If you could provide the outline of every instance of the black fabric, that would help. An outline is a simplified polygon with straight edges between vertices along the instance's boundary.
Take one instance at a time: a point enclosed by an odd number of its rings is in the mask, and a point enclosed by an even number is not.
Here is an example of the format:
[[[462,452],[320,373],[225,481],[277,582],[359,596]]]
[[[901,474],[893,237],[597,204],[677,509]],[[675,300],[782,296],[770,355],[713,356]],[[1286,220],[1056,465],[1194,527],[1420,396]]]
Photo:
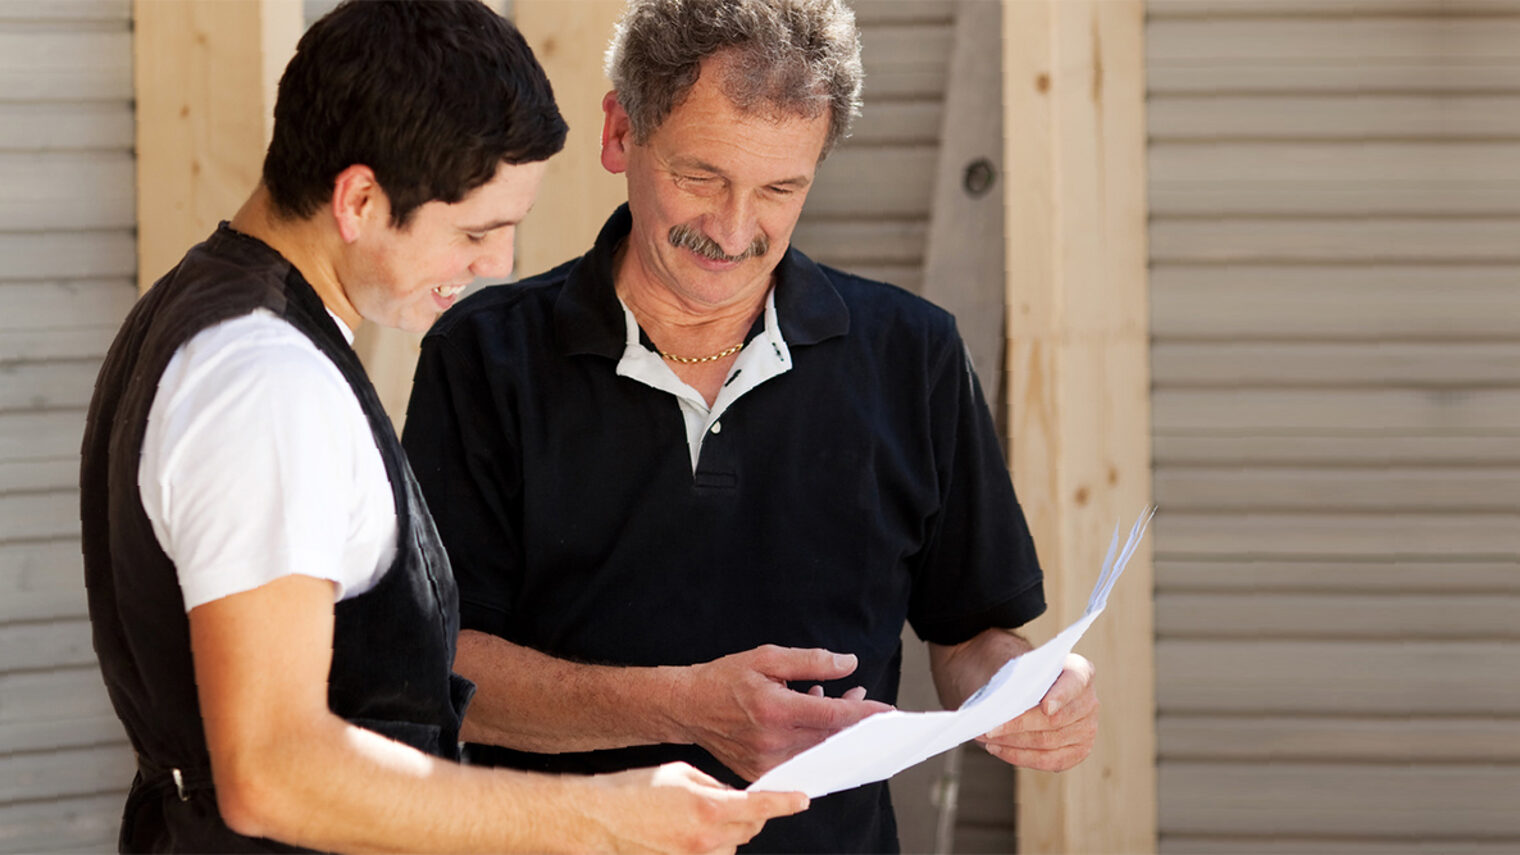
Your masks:
[[[622,311],[612,289],[611,258],[631,224],[625,207],[612,218],[588,256],[523,283],[484,289],[446,314],[425,338],[404,441],[461,582],[461,625],[572,660],[641,666],[694,664],[768,643],[855,653],[858,672],[826,688],[831,696],[861,684],[875,700],[896,699],[904,619],[926,640],[954,645],[989,627],[1018,627],[1044,610],[1041,573],[988,413],[951,316],[903,290],[820,267],[792,249],[778,267],[775,303],[794,368],[746,392],[720,419],[721,432],[708,434],[694,475],[680,409],[672,396],[614,372],[626,338]],[[747,849],[776,852],[893,851],[897,845],[886,785],[877,784],[819,799],[804,815],[772,821]],[[552,771],[595,772],[682,759],[736,785],[744,782],[693,746],[655,746],[580,754],[536,755],[471,745],[470,761]]]
[[[294,268],[267,245],[223,227],[197,246],[134,307],[105,359],[89,413],[82,454],[81,489],[84,563],[95,645],[109,694],[139,757],[139,773],[128,798],[119,844],[122,851],[291,851],[277,842],[240,836],[226,827],[217,810],[194,678],[187,618],[173,563],[158,544],[137,489],[138,465],[148,416],[160,378],[174,352],[199,330],[265,308],[302,331],[339,368],[365,412],[391,484],[398,525],[397,558],[372,590],[337,603],[328,698],[331,710],[350,721],[438,756],[457,758],[458,730],[473,686],[450,672],[458,628],[457,591],[441,544],[391,425],[362,366],[314,291]],[[177,788],[169,770],[178,768],[187,786]]]

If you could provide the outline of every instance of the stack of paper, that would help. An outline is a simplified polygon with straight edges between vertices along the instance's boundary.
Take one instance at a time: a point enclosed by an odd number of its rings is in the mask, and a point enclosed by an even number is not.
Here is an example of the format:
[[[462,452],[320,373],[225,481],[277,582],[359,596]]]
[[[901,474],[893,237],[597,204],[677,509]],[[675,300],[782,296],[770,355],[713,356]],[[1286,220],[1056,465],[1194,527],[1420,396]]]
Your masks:
[[[1155,508],[1147,508],[1135,523],[1123,548],[1119,549],[1117,524],[1100,576],[1092,592],[1084,615],[1046,644],[1007,663],[956,711],[908,712],[895,710],[868,717],[767,772],[751,784],[750,790],[801,791],[813,798],[884,779],[985,733],[1036,706],[1061,673],[1065,659],[1079,639],[1104,608],[1111,590],[1141,541]]]

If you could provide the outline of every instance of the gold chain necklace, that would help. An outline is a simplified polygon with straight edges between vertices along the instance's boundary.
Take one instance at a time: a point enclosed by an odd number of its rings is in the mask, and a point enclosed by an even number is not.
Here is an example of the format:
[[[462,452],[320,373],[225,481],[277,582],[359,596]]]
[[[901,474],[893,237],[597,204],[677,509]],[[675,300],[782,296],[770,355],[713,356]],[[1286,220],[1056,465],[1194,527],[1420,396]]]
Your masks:
[[[661,350],[659,355],[668,360],[684,364],[697,364],[715,361],[736,353],[744,347],[745,342],[741,342],[715,354],[703,357],[688,357],[678,356]]]

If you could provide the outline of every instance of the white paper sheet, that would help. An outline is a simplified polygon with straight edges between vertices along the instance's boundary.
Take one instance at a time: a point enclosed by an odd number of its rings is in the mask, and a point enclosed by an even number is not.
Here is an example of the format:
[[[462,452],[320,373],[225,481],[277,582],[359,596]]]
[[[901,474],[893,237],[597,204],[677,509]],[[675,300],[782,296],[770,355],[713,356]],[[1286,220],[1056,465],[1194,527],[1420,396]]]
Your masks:
[[[1141,539],[1155,509],[1147,508],[1135,523],[1122,550],[1117,551],[1119,530],[1117,524],[1103,567],[1083,616],[1047,643],[1007,663],[956,711],[907,712],[894,710],[868,717],[767,772],[749,786],[751,790],[802,791],[812,798],[882,780],[986,732],[1036,706],[1061,673],[1066,656],[1104,608],[1109,594]]]

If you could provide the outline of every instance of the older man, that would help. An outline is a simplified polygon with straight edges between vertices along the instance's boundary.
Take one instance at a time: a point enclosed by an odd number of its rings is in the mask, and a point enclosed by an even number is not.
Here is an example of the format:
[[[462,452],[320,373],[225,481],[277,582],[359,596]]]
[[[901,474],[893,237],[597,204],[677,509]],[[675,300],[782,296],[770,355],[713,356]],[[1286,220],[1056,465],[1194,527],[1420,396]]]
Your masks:
[[[953,707],[1028,643],[1010,632],[1044,610],[1041,576],[988,413],[951,316],[905,291],[816,265],[788,244],[820,162],[857,113],[861,74],[854,18],[838,0],[633,0],[608,56],[615,90],[604,98],[603,166],[627,177],[628,197],[586,255],[525,283],[484,290],[446,314],[425,340],[407,430],[406,445],[460,579],[463,628],[457,667],[481,687],[466,733],[476,762],[585,773],[684,759],[738,784],[896,700],[904,619],[928,642],[941,701]],[[987,749],[1010,763],[1064,769],[1087,755],[1096,733],[1090,668],[1077,658],[1039,708],[987,735]],[[750,845],[757,851],[893,851],[898,844],[885,784],[819,798],[807,815],[773,821]]]

